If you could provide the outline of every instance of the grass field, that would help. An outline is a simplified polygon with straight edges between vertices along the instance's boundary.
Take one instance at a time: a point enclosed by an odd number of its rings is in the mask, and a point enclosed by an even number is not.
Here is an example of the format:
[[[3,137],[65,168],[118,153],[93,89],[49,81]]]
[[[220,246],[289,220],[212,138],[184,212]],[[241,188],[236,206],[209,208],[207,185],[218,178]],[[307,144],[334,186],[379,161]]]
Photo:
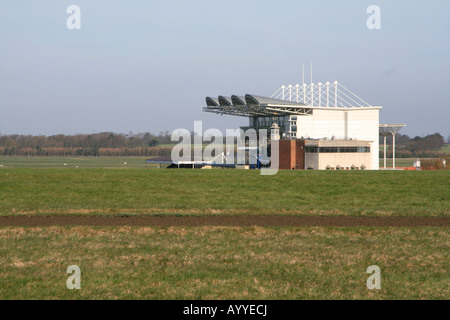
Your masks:
[[[117,168],[115,169],[124,168],[147,168],[145,160],[153,157],[72,157],[34,157],[4,156],[0,156],[0,165],[3,165],[3,168],[80,168]],[[156,165],[148,165],[148,167],[156,167]]]
[[[0,156],[0,167],[2,164],[4,168],[87,168],[157,168],[157,164],[146,164],[145,160],[153,157],[69,157],[34,157]],[[410,167],[414,165],[415,158],[396,158],[396,167]],[[392,167],[392,158],[387,158],[387,167]],[[382,157],[379,164],[381,169],[384,164]]]
[[[448,227],[275,227],[239,226],[233,227],[199,226],[147,227],[143,226],[101,227],[68,225],[41,227],[0,227],[0,299],[449,299],[450,234]],[[257,170],[147,170],[139,166],[142,159],[111,158],[107,159],[95,158],[98,162],[76,168],[70,159],[21,159],[0,168],[0,215],[100,215],[104,216],[155,215],[207,216],[214,215],[256,215],[357,216],[448,217],[450,206],[450,171],[280,171],[276,176],[261,176]],[[68,290],[66,269],[70,265],[79,265],[82,273],[81,290]],[[368,290],[366,268],[376,264],[381,268],[382,290]]]
[[[12,169],[2,168],[0,172],[0,215],[45,213],[50,214],[118,214],[122,213],[149,214],[243,214],[352,215],[381,216],[389,215],[406,216],[444,216],[449,214],[450,202],[450,171],[398,171],[394,172],[380,171],[281,171],[275,176],[261,176],[257,170],[198,170],[186,169],[182,170],[94,169]]]
[[[396,168],[399,167],[412,167],[416,158],[396,158],[395,163],[396,161]],[[386,161],[386,165],[388,168],[392,168],[393,166],[393,159],[391,158],[387,158]],[[384,167],[384,162],[383,158],[380,158],[379,167],[382,168]]]
[[[5,299],[212,299],[449,299],[448,275],[449,255],[448,244],[450,240],[448,230],[436,228],[319,228],[200,227],[140,228],[129,227],[111,228],[73,227],[19,228],[0,228],[0,255],[1,259],[0,298]],[[368,290],[366,286],[366,267],[376,264],[381,268],[381,290]],[[66,270],[69,265],[78,265],[81,270],[81,290],[66,289]]]

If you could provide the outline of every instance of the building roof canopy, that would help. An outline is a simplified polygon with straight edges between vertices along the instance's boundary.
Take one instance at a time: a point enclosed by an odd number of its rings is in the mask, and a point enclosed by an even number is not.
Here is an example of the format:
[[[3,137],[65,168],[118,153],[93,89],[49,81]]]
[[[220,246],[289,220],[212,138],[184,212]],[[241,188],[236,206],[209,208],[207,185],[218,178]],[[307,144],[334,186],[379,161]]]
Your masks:
[[[245,94],[245,99],[246,103],[250,106],[257,106],[278,105],[287,105],[306,106],[302,103],[298,102],[293,102],[285,100],[278,99],[266,97],[255,95]]]
[[[241,96],[233,95],[231,96],[232,104],[234,105],[241,106],[245,106],[245,104],[246,106],[245,97]]]
[[[215,113],[249,117],[256,117],[292,115],[312,115],[312,109],[322,109],[325,107],[313,106],[308,106],[303,103],[274,98],[266,97],[257,95],[247,94],[244,96],[233,95],[230,97],[222,96],[218,96],[218,98],[206,97],[206,107],[203,108],[203,111]],[[363,108],[350,108],[347,110],[357,110]],[[379,109],[382,107],[368,107],[371,109]],[[327,108],[325,109],[339,110],[339,108]]]
[[[220,96],[218,97],[219,105],[222,106],[231,106],[232,104],[231,98],[230,97]]]
[[[206,103],[208,107],[219,106],[219,100],[217,98],[207,97],[206,98]]]
[[[397,134],[400,130],[402,128],[406,125],[404,124],[379,124],[379,134],[382,136],[393,135]]]

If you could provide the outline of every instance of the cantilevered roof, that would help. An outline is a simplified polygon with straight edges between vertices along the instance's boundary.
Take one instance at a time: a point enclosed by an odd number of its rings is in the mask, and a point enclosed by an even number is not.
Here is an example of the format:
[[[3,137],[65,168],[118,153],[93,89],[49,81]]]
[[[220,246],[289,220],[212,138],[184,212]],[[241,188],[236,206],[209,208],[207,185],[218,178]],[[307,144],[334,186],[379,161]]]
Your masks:
[[[245,98],[246,97],[241,96],[233,95],[231,96],[232,102],[232,104],[235,105],[244,106],[246,105]]]
[[[207,106],[219,106],[219,102],[218,98],[206,97],[206,102]]]
[[[246,94],[245,96],[233,95],[230,97],[220,96],[217,98],[206,97],[206,106],[202,110],[206,112],[211,112],[219,114],[225,114],[241,116],[282,116],[286,114],[301,115],[312,115],[312,109],[301,103],[266,97],[255,95]]]
[[[218,97],[219,105],[222,106],[231,106],[232,104],[231,98],[230,97],[220,96]]]
[[[402,128],[407,125],[403,124],[379,124],[379,134],[382,136],[394,135],[398,133],[400,130]]]
[[[313,110],[343,110],[347,111],[360,110],[378,110],[382,108],[381,106],[373,106],[364,101],[341,84],[336,81],[335,82],[317,83],[282,86],[270,97],[248,94],[244,96],[233,95],[230,97],[219,96],[217,100],[219,104],[213,103],[213,98],[207,98],[207,106],[202,109],[206,112],[213,112],[219,114],[227,114],[241,116],[272,116],[295,115],[312,115]]]
[[[254,106],[275,105],[288,105],[305,106],[303,103],[295,102],[272,98],[255,95],[246,94],[245,97],[246,104],[250,106]]]

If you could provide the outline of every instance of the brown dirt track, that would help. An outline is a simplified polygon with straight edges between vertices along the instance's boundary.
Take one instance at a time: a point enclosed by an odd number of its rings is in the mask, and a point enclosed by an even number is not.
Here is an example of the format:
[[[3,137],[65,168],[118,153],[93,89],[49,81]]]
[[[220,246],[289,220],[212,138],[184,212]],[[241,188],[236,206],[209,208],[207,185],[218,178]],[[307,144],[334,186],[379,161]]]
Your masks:
[[[182,217],[170,216],[161,217],[159,216],[139,216],[117,217],[93,216],[8,216],[0,217],[0,226],[70,226],[74,225],[79,226],[158,226],[162,227],[175,226],[277,226],[281,227],[318,226],[357,227],[450,227],[450,218],[444,217],[330,217],[323,216],[317,217],[268,216],[186,216]]]

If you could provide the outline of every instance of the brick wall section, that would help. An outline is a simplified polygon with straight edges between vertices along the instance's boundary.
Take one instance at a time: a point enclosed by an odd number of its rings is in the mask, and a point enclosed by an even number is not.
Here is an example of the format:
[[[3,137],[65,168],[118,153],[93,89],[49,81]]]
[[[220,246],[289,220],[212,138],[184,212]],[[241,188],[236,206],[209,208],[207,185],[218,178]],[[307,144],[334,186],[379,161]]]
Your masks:
[[[291,169],[290,164],[291,166],[291,140],[280,140],[279,143],[279,169]]]
[[[304,169],[305,151],[305,140],[279,140],[279,169],[285,169],[289,170],[293,169]]]
[[[295,140],[296,142],[295,155],[296,153],[296,165],[295,169],[305,169],[305,140]]]

